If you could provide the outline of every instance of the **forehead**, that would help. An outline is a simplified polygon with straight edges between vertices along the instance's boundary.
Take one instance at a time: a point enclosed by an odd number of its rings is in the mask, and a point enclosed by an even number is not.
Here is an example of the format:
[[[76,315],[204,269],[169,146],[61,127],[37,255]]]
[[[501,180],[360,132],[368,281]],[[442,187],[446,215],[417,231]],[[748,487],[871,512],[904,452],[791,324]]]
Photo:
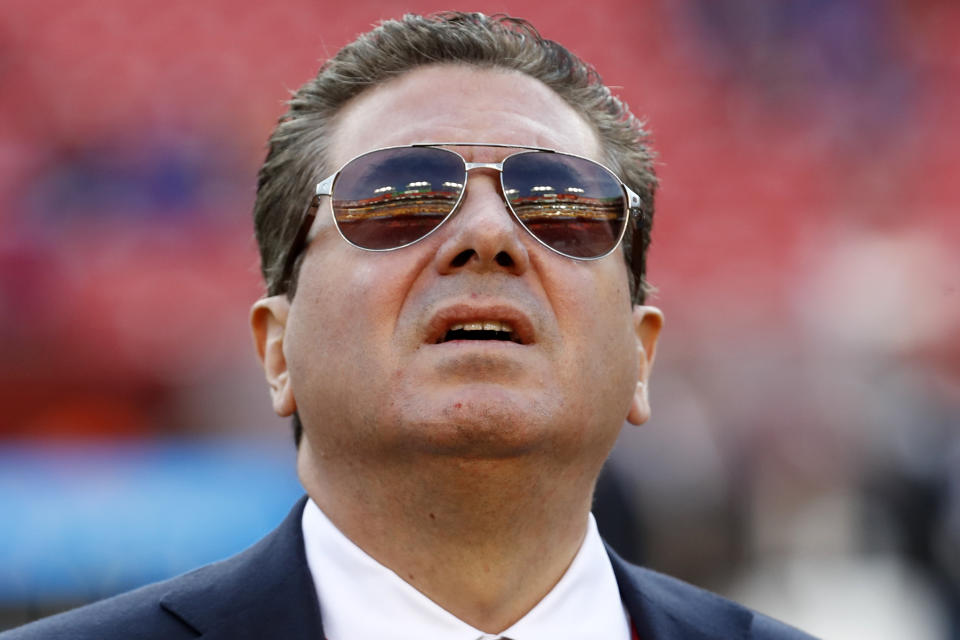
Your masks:
[[[359,154],[377,148],[421,142],[487,142],[545,147],[602,160],[601,146],[590,124],[555,92],[540,81],[520,72],[497,69],[483,69],[462,65],[435,65],[416,69],[366,91],[347,104],[336,117],[327,157],[335,168]],[[478,154],[502,155],[510,150],[476,150]],[[477,161],[493,159],[476,157]]]

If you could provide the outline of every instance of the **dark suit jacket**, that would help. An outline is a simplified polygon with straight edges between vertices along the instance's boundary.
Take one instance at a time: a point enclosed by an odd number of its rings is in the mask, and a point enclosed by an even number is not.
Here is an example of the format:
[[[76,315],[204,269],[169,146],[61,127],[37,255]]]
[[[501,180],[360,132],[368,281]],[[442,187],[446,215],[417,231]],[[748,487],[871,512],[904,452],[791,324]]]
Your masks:
[[[207,640],[237,640],[279,638],[286,640],[319,640],[323,633],[316,593],[306,560],[301,525],[305,497],[299,501],[281,525],[261,541],[236,556],[167,580],[0,634],[0,640],[176,640],[201,637]],[[807,640],[811,637],[713,594],[661,574],[626,563],[611,551],[610,555],[623,599],[642,640]],[[371,615],[376,615],[375,603],[371,603]]]

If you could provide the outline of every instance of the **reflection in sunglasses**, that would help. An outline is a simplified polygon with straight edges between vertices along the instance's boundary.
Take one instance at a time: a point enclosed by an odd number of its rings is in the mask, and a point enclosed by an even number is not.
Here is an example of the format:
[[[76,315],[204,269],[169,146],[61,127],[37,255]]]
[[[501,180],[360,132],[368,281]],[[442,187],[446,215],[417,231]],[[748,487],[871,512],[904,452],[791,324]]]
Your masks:
[[[474,169],[499,171],[503,198],[520,225],[545,246],[567,257],[587,260],[601,258],[615,249],[625,231],[630,214],[639,206],[639,198],[613,172],[593,160],[548,149],[490,143],[426,143],[373,150],[352,159],[317,185],[316,196],[331,196],[335,224],[344,239],[362,249],[382,251],[402,248],[430,235],[454,212],[464,193],[467,174]],[[522,150],[504,157],[500,162],[467,162],[464,157],[443,147],[500,147]],[[314,227],[316,208],[312,209],[289,255],[294,257]],[[292,268],[294,258],[288,258],[286,269]]]
[[[410,193],[390,193],[368,199],[347,201],[335,200],[334,205],[338,223],[349,222],[364,219],[418,215],[435,215],[444,216],[451,211],[460,194],[447,192],[429,192],[409,194]]]
[[[524,221],[537,217],[545,217],[603,221],[611,221],[619,219],[623,214],[623,204],[621,198],[591,198],[580,196],[576,194],[551,194],[552,198],[545,198],[541,196],[531,196],[511,199],[510,203],[519,218]]]

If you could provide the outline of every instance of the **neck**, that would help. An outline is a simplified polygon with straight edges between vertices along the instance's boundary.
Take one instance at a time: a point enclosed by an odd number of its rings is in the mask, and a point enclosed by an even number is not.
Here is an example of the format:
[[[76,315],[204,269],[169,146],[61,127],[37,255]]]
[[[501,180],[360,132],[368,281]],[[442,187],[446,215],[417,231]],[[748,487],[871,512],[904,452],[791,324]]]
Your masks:
[[[500,459],[431,459],[371,469],[345,461],[318,460],[307,441],[303,441],[298,456],[298,471],[308,493],[335,525],[360,548],[458,618],[487,633],[500,633],[533,608],[557,583],[577,553],[585,535],[593,487],[602,460],[586,470],[522,458]]]

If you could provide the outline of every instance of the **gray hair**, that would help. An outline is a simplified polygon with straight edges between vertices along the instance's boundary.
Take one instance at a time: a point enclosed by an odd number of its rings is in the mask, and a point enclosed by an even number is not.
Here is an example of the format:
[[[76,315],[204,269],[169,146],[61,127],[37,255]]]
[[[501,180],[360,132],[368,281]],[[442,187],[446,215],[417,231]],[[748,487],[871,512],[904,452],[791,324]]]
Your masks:
[[[327,144],[337,115],[346,103],[363,91],[424,65],[461,64],[522,72],[551,88],[592,125],[605,151],[611,168],[641,197],[642,214],[628,227],[622,248],[630,276],[631,299],[641,304],[647,292],[645,258],[649,242],[657,181],[653,169],[653,154],[647,143],[648,135],[642,124],[604,84],[596,71],[558,43],[543,38],[528,21],[501,15],[489,16],[478,13],[446,12],[430,16],[408,15],[399,20],[387,20],[346,46],[322,66],[318,74],[295,92],[269,141],[268,155],[260,170],[254,212],[255,232],[260,252],[261,267],[269,295],[294,294],[301,255],[288,276],[283,271],[316,183],[336,168],[327,166]]]

